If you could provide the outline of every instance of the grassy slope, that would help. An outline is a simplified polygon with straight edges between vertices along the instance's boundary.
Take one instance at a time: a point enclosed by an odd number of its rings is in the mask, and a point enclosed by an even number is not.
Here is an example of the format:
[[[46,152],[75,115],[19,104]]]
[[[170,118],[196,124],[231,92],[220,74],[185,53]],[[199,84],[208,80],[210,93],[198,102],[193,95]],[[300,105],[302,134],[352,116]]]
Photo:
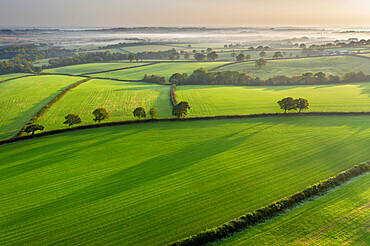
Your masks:
[[[95,63],[76,65],[61,67],[59,68],[47,69],[42,72],[49,73],[55,73],[76,74],[81,74],[94,72],[98,72],[102,71],[115,69],[142,65],[146,63],[126,62],[120,62],[118,63]]]
[[[117,121],[121,120],[134,119],[132,112],[137,107],[141,106],[145,108],[149,118],[149,112],[150,108],[155,107],[158,113],[158,117],[170,117],[172,108],[170,101],[170,86],[158,85],[143,83],[137,83],[121,82],[106,80],[92,80],[70,91],[60,100],[49,109],[47,113],[42,116],[39,123],[45,126],[47,130],[67,127],[63,125],[64,117],[70,113],[75,113],[79,114],[84,124],[90,124],[94,123],[92,113],[94,109],[101,107],[105,107],[110,114],[110,121]]]
[[[216,244],[219,245],[320,245],[368,245],[370,238],[368,230],[370,226],[370,216],[369,212],[370,206],[369,199],[370,201],[370,175],[365,175],[347,185],[313,201],[309,202],[294,210],[278,217],[268,222],[249,229],[245,231]]]
[[[285,97],[290,96],[296,98],[300,97],[307,98],[310,103],[310,107],[309,111],[370,111],[370,83],[357,83],[359,84],[341,85],[300,86],[241,87],[237,86],[178,86],[176,90],[177,101],[188,101],[191,107],[189,112],[191,116],[201,116],[220,115],[241,114],[282,112],[277,101]]]
[[[17,245],[48,244],[60,245],[95,244],[162,245],[217,225],[277,200],[370,158],[370,116],[342,117],[306,117],[222,120],[191,122],[163,122],[111,127],[79,131],[1,146],[0,151],[0,240],[4,245],[12,243]]]
[[[14,73],[12,74],[0,75],[0,82],[8,79],[19,77],[24,76],[29,74],[23,73]]]
[[[110,78],[124,79],[131,80],[138,80],[142,79],[145,74],[153,75],[158,75],[167,77],[167,80],[173,74],[177,72],[182,73],[186,72],[190,75],[193,71],[201,67],[206,69],[210,69],[221,65],[226,62],[198,62],[180,63],[174,62],[172,63],[168,63],[156,64],[151,66],[140,68],[135,68],[127,70],[117,71],[105,73],[98,74],[95,76]]]
[[[55,96],[61,92],[61,90],[67,87],[71,84],[81,80],[81,78],[77,78],[64,76],[33,76],[14,80],[0,84],[0,108],[1,112],[0,117],[0,139],[8,138],[14,135],[44,106]]]
[[[269,60],[265,68],[256,68],[254,61],[227,66],[220,69],[220,70],[233,70],[242,71],[252,75],[254,77],[258,77],[265,79],[278,75],[285,75],[287,76],[300,75],[306,72],[323,72],[328,75],[331,74],[335,75],[337,74],[342,75],[347,72],[354,71],[362,71],[367,74],[370,74],[370,69],[369,62],[364,58],[348,56],[338,56],[336,57],[304,58],[300,59],[282,60]]]

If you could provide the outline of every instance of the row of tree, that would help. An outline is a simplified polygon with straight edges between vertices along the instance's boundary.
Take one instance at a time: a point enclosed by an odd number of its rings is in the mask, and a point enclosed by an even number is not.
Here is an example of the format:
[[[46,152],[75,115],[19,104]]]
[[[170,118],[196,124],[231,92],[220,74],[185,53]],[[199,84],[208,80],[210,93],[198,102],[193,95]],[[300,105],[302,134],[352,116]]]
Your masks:
[[[17,55],[9,60],[0,62],[0,74],[21,73],[31,73],[35,72],[36,73],[40,73],[42,70],[42,68],[38,66],[34,66],[32,62],[27,59],[23,58],[22,59],[22,55]]]
[[[184,118],[188,114],[188,110],[190,110],[190,106],[189,106],[188,102],[183,101],[173,107],[172,114],[173,115],[179,118]],[[96,108],[92,113],[94,116],[93,121],[99,123],[104,120],[108,120],[110,117],[109,112],[104,108]],[[74,125],[82,123],[82,120],[78,114],[71,113],[64,117],[66,121],[62,122],[70,127]],[[44,126],[37,124],[29,124],[24,128],[24,132],[34,135],[35,132],[44,130]],[[133,112],[133,116],[139,118],[139,120],[147,116],[145,108],[141,107],[137,107]],[[156,108],[150,108],[149,113],[151,119],[156,119],[157,115],[157,111]]]
[[[34,44],[29,44],[27,45],[11,45],[0,49],[0,59],[10,59],[16,56],[21,55],[22,55],[22,57],[31,61],[36,61],[34,60],[40,59],[56,57],[75,55],[76,50],[66,49],[60,49],[56,48],[52,49],[42,49],[38,46]]]
[[[288,112],[286,111],[295,110],[299,109],[299,113],[301,113],[301,111],[305,109],[309,109],[309,103],[307,99],[302,98],[294,99],[291,97],[287,97],[277,102],[279,105],[281,109],[283,109],[285,114]]]
[[[248,85],[252,86],[269,85],[304,85],[327,84],[362,82],[370,80],[370,75],[365,75],[362,71],[356,72],[350,72],[341,77],[338,75],[331,75],[327,76],[324,72],[312,73],[305,73],[300,76],[296,76],[288,77],[284,75],[279,75],[263,80],[259,78],[254,78],[250,75],[239,71],[234,71],[226,70],[228,71],[208,72],[204,67],[196,70],[189,76],[185,73],[176,73],[171,76],[169,82],[174,84],[185,85],[185,84],[192,85]]]

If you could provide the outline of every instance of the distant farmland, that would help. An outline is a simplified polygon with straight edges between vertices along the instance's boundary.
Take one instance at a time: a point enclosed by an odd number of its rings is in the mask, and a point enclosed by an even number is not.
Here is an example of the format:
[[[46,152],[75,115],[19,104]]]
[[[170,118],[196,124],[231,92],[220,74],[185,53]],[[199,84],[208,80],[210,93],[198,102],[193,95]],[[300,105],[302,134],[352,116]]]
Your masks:
[[[0,106],[1,110],[0,119],[0,140],[14,136],[34,115],[54,97],[61,92],[61,90],[67,87],[71,84],[81,80],[81,78],[62,76],[54,76],[35,76],[17,79],[0,84]]]
[[[178,101],[188,101],[191,106],[189,113],[192,116],[203,116],[263,113],[268,113],[283,112],[277,103],[277,101],[285,97],[290,96],[296,98],[300,97],[307,98],[310,103],[310,109],[307,111],[370,111],[370,83],[355,83],[357,84],[335,85],[297,86],[266,86],[268,87],[253,86],[177,86],[176,95]]]
[[[94,76],[106,78],[112,78],[130,80],[141,80],[145,74],[163,76],[169,78],[172,74],[177,73],[188,73],[189,75],[195,70],[202,67],[206,69],[209,69],[225,64],[225,62],[177,62],[171,63],[162,63],[140,68],[136,68],[111,72],[96,74],[97,75],[92,74],[91,76]]]
[[[33,140],[0,146],[0,208],[0,240],[2,244],[29,245],[35,242],[39,244],[103,244],[162,245],[216,226],[241,215],[301,190],[308,186],[368,159],[370,148],[370,116],[306,116],[302,117],[291,117],[227,120],[214,120],[191,122],[162,122],[120,126],[77,131]]]
[[[95,63],[76,65],[62,67],[44,70],[43,72],[48,73],[53,73],[72,74],[76,74],[76,75],[80,74],[98,72],[108,70],[137,66],[146,64],[147,63],[125,62],[121,62],[117,63]]]
[[[117,121],[130,119],[134,119],[132,111],[137,107],[145,107],[149,118],[149,112],[150,108],[155,107],[158,113],[158,117],[171,117],[172,106],[170,100],[170,86],[134,82],[123,82],[107,80],[92,80],[77,87],[70,91],[47,111],[38,122],[46,127],[46,130],[61,128],[66,128],[68,125],[63,125],[64,117],[71,113],[79,114],[84,124],[94,124],[92,112],[97,108],[103,107],[109,112],[110,116],[109,121]]]
[[[370,65],[366,58],[347,56],[337,56],[333,57],[326,57],[308,58],[281,60],[268,60],[265,68],[255,68],[255,61],[241,63],[237,63],[233,65],[227,66],[219,69],[219,71],[226,70],[234,70],[241,71],[262,79],[266,79],[278,75],[287,75],[285,76],[301,75],[307,72],[317,73],[315,72],[323,72],[327,74],[338,75],[336,74],[342,75],[347,72],[356,71],[354,72],[362,71],[367,74],[370,74]]]

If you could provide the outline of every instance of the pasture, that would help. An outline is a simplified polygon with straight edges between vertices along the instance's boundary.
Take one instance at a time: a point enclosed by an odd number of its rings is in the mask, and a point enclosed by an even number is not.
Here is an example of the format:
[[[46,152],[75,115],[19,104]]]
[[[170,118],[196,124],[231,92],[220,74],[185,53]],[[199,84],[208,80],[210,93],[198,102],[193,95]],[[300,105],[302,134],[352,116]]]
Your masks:
[[[367,74],[370,74],[370,68],[369,63],[365,58],[349,56],[334,56],[330,57],[324,57],[308,58],[292,59],[268,60],[265,68],[256,68],[254,61],[240,63],[236,63],[232,65],[221,68],[217,71],[228,70],[232,70],[241,71],[251,75],[251,76],[263,79],[279,75],[293,76],[294,75],[302,75],[303,73],[310,72],[314,73],[319,72],[323,72],[329,75],[342,75],[348,72],[355,71],[355,72],[362,71]]]
[[[125,68],[137,66],[147,64],[145,63],[135,62],[129,63],[131,62],[120,62],[116,63],[93,63],[77,65],[67,66],[57,68],[47,69],[42,72],[49,73],[56,73],[69,74],[73,74],[78,75],[88,73],[98,72],[115,69]]]
[[[189,116],[203,116],[226,115],[241,114],[270,113],[283,112],[277,103],[282,98],[290,96],[296,98],[302,97],[308,99],[310,103],[310,107],[308,111],[370,111],[370,83],[366,83],[327,85],[305,86],[268,86],[264,87],[254,86],[184,86],[177,86],[176,93],[177,101],[188,101],[191,107],[189,112]]]
[[[124,70],[110,72],[97,74],[96,75],[92,74],[91,76],[95,76],[105,78],[112,78],[130,80],[141,80],[145,74],[152,75],[164,76],[168,80],[172,74],[177,73],[188,73],[189,75],[195,70],[202,67],[206,69],[209,69],[225,64],[225,62],[168,62],[166,63],[161,63],[145,67],[135,68]]]
[[[14,74],[10,74],[0,75],[0,82],[4,81],[5,80],[19,77],[24,76],[29,74],[26,73],[12,73]]]
[[[82,79],[81,78],[62,76],[48,76],[34,76],[17,79],[0,84],[0,106],[1,110],[0,119],[0,140],[8,138],[13,136],[44,106],[54,97],[67,87],[72,84]]]
[[[62,128],[68,127],[62,123],[65,121],[64,117],[70,113],[74,113],[79,114],[82,120],[82,124],[94,124],[92,112],[97,108],[103,107],[109,112],[110,116],[109,121],[116,121],[134,119],[132,111],[137,107],[145,107],[148,118],[150,108],[155,107],[158,113],[158,117],[171,117],[172,107],[170,100],[170,86],[134,82],[122,82],[107,80],[92,80],[71,90],[47,111],[40,119],[38,123],[44,125],[46,130]]]
[[[300,207],[273,219],[266,223],[253,227],[213,245],[283,245],[340,245],[344,244],[355,245],[365,245],[365,242],[369,242],[369,238],[368,229],[370,225],[369,210],[370,175],[367,174],[332,192],[311,202],[307,202]]]
[[[301,117],[288,117],[148,123],[83,130],[0,146],[0,244],[28,245],[35,244],[90,244],[111,245],[115,244],[146,245],[162,245],[218,225],[286,196],[292,194],[368,159],[370,141],[369,116],[305,116]]]

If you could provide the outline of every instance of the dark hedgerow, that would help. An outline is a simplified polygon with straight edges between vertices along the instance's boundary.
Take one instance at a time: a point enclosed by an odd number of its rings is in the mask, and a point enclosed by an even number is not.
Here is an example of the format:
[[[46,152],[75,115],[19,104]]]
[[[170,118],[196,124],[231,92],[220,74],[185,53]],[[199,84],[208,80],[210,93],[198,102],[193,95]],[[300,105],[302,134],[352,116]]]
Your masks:
[[[168,245],[175,246],[188,246],[203,245],[231,235],[236,232],[262,222],[278,215],[288,209],[314,196],[322,194],[327,191],[348,181],[353,178],[370,171],[370,161],[366,162],[355,166],[335,176],[311,186],[302,191],[278,201],[265,207],[259,209],[216,227],[212,229],[208,229],[198,234],[173,243]]]

